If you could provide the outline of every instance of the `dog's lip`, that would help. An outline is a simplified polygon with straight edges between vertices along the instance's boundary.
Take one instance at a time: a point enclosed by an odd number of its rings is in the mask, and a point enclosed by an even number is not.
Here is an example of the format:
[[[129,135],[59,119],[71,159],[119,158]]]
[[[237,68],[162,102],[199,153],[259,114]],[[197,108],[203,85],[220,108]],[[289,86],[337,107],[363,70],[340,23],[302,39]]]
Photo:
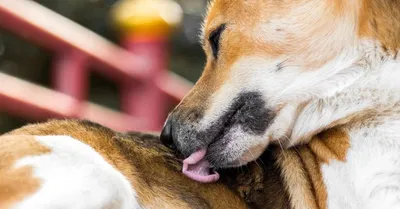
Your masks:
[[[215,143],[222,139],[226,135],[229,130],[228,126],[229,127],[231,127],[235,124],[232,122],[232,118],[237,114],[237,112],[245,106],[246,105],[242,104],[236,109],[235,110],[230,116],[224,123],[220,131],[214,136],[212,142],[208,145],[210,146]]]
[[[187,158],[183,161],[183,167],[182,171],[185,175],[193,180],[203,183],[209,183],[217,181],[219,178],[219,174],[212,169],[209,162],[205,157],[206,153],[207,153],[207,149],[200,149],[192,154]],[[212,171],[212,174],[210,174],[210,171]]]
[[[183,167],[182,172],[187,176],[192,179],[200,182],[207,183],[214,182],[218,180],[220,176],[218,172],[211,168],[210,162],[204,157],[207,153],[207,148],[204,148],[194,152],[187,158],[183,161]],[[228,131],[227,127],[231,127],[234,123],[233,123],[232,119],[237,113],[237,112],[245,106],[245,104],[241,104],[228,118],[224,123],[220,131],[214,136],[212,141],[211,143],[207,145],[207,147],[211,146],[217,142],[224,138]],[[214,173],[205,176],[205,175],[199,175],[199,173],[195,173],[191,171],[189,166],[193,165],[194,166],[198,165],[200,164],[204,166],[204,168],[208,168]],[[203,169],[203,174],[204,174],[204,170]]]

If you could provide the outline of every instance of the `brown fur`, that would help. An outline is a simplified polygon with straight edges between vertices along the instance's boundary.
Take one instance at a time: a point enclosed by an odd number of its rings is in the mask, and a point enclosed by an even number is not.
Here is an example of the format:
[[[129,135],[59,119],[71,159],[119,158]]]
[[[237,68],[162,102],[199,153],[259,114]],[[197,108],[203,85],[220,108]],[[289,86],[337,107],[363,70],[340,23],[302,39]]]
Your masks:
[[[33,178],[32,168],[26,166],[18,168],[13,168],[18,160],[27,156],[33,156],[47,153],[51,151],[37,142],[30,136],[2,136],[0,139],[0,208],[7,208],[30,195],[32,195],[40,186],[40,180],[34,177]]]
[[[108,163],[112,165],[128,178],[137,192],[139,200],[148,208],[182,208],[247,208],[246,204],[231,190],[225,186],[220,184],[212,184],[208,185],[195,182],[189,179],[181,174],[181,165],[172,152],[160,144],[157,138],[152,135],[124,134],[118,133],[111,130],[100,125],[86,121],[63,120],[61,121],[56,120],[40,124],[29,125],[11,132],[7,134],[9,138],[13,138],[17,135],[68,135],[89,145],[104,157]],[[0,191],[4,190],[0,186]]]
[[[399,56],[400,38],[400,0],[360,0],[348,1],[344,0],[324,1],[289,1],[255,0],[238,1],[222,0],[213,0],[204,25],[203,38],[203,47],[208,56],[207,63],[202,76],[193,89],[176,109],[174,116],[182,116],[181,112],[189,112],[189,118],[193,115],[190,112],[206,112],[211,103],[210,99],[225,82],[229,82],[229,77],[233,64],[241,58],[252,55],[273,59],[279,56],[290,57],[282,64],[290,66],[299,66],[304,69],[317,69],[339,55],[344,49],[353,46],[357,46],[362,39],[380,42],[381,48],[387,53],[382,59],[388,56]],[[282,176],[273,181],[282,183],[291,201],[291,208],[327,208],[327,195],[320,169],[323,164],[327,164],[333,161],[345,161],[347,152],[350,146],[349,137],[341,124],[348,124],[365,118],[369,118],[377,113],[374,109],[362,111],[341,119],[303,137],[307,140],[314,138],[310,143],[285,151],[274,150],[274,157],[268,159],[264,164],[276,163],[278,172]],[[218,59],[213,58],[210,45],[207,40],[210,34],[222,24],[227,24],[226,29],[220,39],[220,49]],[[274,31],[262,32],[259,28],[264,24],[268,24],[275,20],[294,18],[294,21]],[[247,199],[254,190],[247,185],[238,187],[240,194]],[[265,170],[258,171],[250,167],[253,174],[261,172],[255,179],[265,176]],[[274,33],[282,34],[283,40],[273,42]],[[303,8],[293,18],[290,14],[291,9]],[[267,197],[272,196],[265,187],[261,187],[260,191]],[[264,199],[253,199],[249,202],[261,203]],[[252,187],[259,188],[262,183],[252,183]],[[281,191],[282,185],[271,190],[275,192]],[[185,118],[179,118],[182,122],[193,122]],[[277,208],[284,208],[282,204],[276,203]],[[266,180],[259,180],[255,182],[263,182]],[[292,28],[294,24],[299,28]],[[242,158],[247,161],[248,156]]]
[[[257,162],[253,162],[242,168],[231,169],[225,170],[221,172],[221,181],[232,188],[240,194],[252,208],[261,209],[261,208],[270,209],[287,209],[291,208],[289,198],[289,194],[286,189],[281,169],[276,162],[276,156],[274,155],[274,151],[266,151]]]
[[[299,209],[316,209],[318,208],[315,196],[313,193],[313,186],[306,169],[301,158],[299,151],[293,150],[282,152],[281,153],[278,149],[277,154],[277,162],[282,170],[282,176],[284,180],[285,184],[290,196],[292,208]],[[304,152],[303,150],[300,152]]]
[[[350,147],[349,136],[343,128],[333,128],[325,131],[314,137],[309,144],[296,147],[286,151],[278,150],[277,153],[277,162],[283,171],[282,174],[291,197],[292,207],[296,209],[304,208],[317,209],[317,208],[322,209],[327,208],[327,198],[328,198],[321,171],[321,166],[334,160],[337,161],[346,161],[347,152]]]
[[[398,23],[400,19],[400,0],[360,0],[359,28],[358,35],[362,38],[366,38],[380,41],[383,47],[387,52],[391,54],[395,54],[399,52],[400,48],[400,24]]]
[[[321,171],[321,166],[333,161],[345,161],[347,152],[350,146],[349,141],[349,137],[343,128],[336,128],[325,131],[314,137],[310,144],[298,146],[287,150],[283,150],[278,146],[272,146],[261,156],[257,162],[253,162],[244,168],[244,171],[240,169],[236,173],[229,172],[225,175],[228,175],[226,184],[232,186],[252,207],[256,208],[285,209],[289,208],[296,209],[327,209],[327,198],[328,198]],[[228,176],[234,176],[232,179]]]
[[[221,181],[216,184],[202,184],[190,180],[181,174],[181,164],[175,153],[161,145],[157,137],[153,135],[134,132],[124,134],[115,132],[100,125],[86,121],[64,120],[55,120],[50,122],[25,126],[1,137],[0,155],[4,160],[4,153],[10,153],[9,150],[13,150],[13,157],[0,163],[0,175],[6,184],[0,184],[0,201],[7,197],[9,204],[22,199],[33,192],[40,185],[39,181],[32,179],[29,168],[24,168],[23,175],[9,176],[9,167],[20,157],[48,152],[47,148],[35,143],[32,138],[24,135],[69,135],[91,146],[111,164],[128,178],[137,192],[139,200],[147,208],[157,208],[161,206],[169,208],[248,208],[286,209],[290,208],[297,209],[303,208],[312,209],[317,208],[322,209],[326,208],[327,196],[320,169],[322,165],[333,160],[345,161],[346,152],[349,147],[349,139],[344,129],[333,129],[324,132],[315,137],[309,145],[304,145],[283,151],[278,147],[272,147],[263,154],[257,162],[253,162],[242,168],[221,171]],[[16,180],[20,183],[33,182],[32,187],[13,187],[15,192],[5,196],[8,187],[3,185],[15,185]]]
[[[201,112],[210,106],[210,97],[215,92],[228,80],[233,64],[241,58],[254,55],[273,59],[280,56],[290,57],[283,64],[289,66],[301,66],[305,69],[317,69],[338,55],[344,46],[349,45],[353,40],[344,41],[341,46],[335,38],[331,37],[336,27],[331,27],[342,20],[341,24],[350,24],[356,21],[357,7],[344,1],[335,1],[334,5],[330,1],[284,1],[262,0],[234,1],[226,0],[214,0],[211,4],[203,29],[202,41],[204,50],[207,55],[207,62],[202,75],[194,87],[175,111],[192,111]],[[261,24],[268,24],[277,19],[287,19],[289,12],[293,9],[306,2],[308,10],[300,12],[295,25],[302,25],[298,28],[303,30],[300,36],[298,31],[288,30],[291,26],[277,28],[268,35],[259,29]],[[212,32],[222,24],[227,25],[220,40],[220,54],[218,60],[213,58],[210,44],[207,40]],[[282,34],[283,40],[279,41],[270,41],[268,37],[277,33]],[[323,14],[309,15],[309,11],[323,11]],[[255,39],[254,34],[262,35],[264,37]],[[344,31],[349,33],[342,36],[351,36],[350,31]],[[320,15],[325,18],[314,18]],[[327,40],[322,42],[314,40]],[[174,115],[185,115],[178,113]]]
[[[361,0],[349,1],[343,0],[327,1],[283,1],[261,0],[234,1],[226,0],[214,0],[210,5],[210,9],[206,18],[203,30],[202,41],[204,50],[208,58],[203,74],[195,86],[182,102],[176,111],[194,111],[201,112],[210,105],[209,97],[215,92],[228,80],[231,67],[239,59],[251,55],[256,55],[260,57],[267,57],[272,59],[283,55],[290,58],[283,63],[288,66],[301,66],[305,69],[317,69],[340,54],[343,48],[353,44],[360,39],[375,40],[381,43],[383,49],[393,56],[400,56],[400,25],[398,21],[400,17],[400,0]],[[290,10],[300,6],[306,8],[295,17],[298,22],[292,24],[303,26],[298,28],[302,32],[287,30],[293,25],[288,25],[266,34],[259,30],[261,24],[267,24],[276,19],[287,19],[290,15]],[[218,60],[213,59],[211,47],[207,40],[212,32],[222,24],[228,24],[220,40],[220,54]],[[338,33],[347,39],[337,40],[338,35],[334,36],[338,27],[331,27],[334,25],[349,28]],[[267,40],[277,32],[285,39],[278,42]],[[262,34],[265,40],[253,38],[254,34]],[[312,16],[311,12],[322,12]],[[304,7],[304,3],[309,4]]]

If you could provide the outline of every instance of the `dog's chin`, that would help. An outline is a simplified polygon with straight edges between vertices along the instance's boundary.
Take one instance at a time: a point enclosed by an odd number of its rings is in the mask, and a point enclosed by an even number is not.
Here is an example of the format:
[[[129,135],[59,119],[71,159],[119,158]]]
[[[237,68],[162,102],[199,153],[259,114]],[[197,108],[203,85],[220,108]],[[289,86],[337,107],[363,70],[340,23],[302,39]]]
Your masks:
[[[291,137],[292,130],[296,116],[295,111],[292,110],[283,112],[277,117],[275,122],[271,126],[265,133],[264,135],[249,135],[244,132],[236,132],[235,137],[229,136],[225,136],[216,143],[212,143],[209,147],[207,156],[214,168],[231,168],[244,166],[251,162],[255,161],[263,154],[267,147],[273,144],[288,148],[293,145],[293,142],[290,137]]]
[[[218,154],[210,154],[214,156],[212,157],[208,157],[212,163],[211,164],[214,169],[219,170],[217,169],[222,169],[231,168],[240,167],[247,164],[248,162],[239,161],[241,160],[238,158],[235,160],[229,159],[228,161],[229,155],[222,154],[216,155]],[[223,160],[214,160],[216,159],[225,159]]]
[[[240,167],[250,162],[255,161],[263,153],[268,143],[260,139],[264,139],[264,136],[252,135],[247,134],[243,132],[237,130],[234,134],[230,134],[226,135],[219,140],[209,145],[207,151],[207,158],[212,166],[217,169],[224,168]]]
[[[253,135],[246,132],[239,127],[234,127],[230,130],[222,137],[213,143],[209,145],[208,150],[207,157],[214,168],[225,168],[240,167],[245,165],[258,159],[270,144],[277,144],[283,147],[289,147],[293,144],[290,138],[291,132],[301,107],[292,105],[285,105],[278,113],[270,127],[261,135]]]
[[[267,145],[271,144],[275,144],[286,148],[290,147],[293,143],[292,134],[293,128],[297,120],[299,114],[304,107],[304,104],[296,104],[298,105],[290,104],[286,104],[277,113],[275,120],[267,130],[265,135],[266,135],[265,139],[268,144]]]
[[[209,159],[213,168],[215,169],[219,169],[234,168],[241,167],[248,164],[249,163],[257,160],[260,155],[264,152],[262,151],[254,152],[254,153],[249,151],[245,152],[237,151],[233,150],[229,150],[229,154],[228,152],[219,153],[209,152],[208,155],[207,159]],[[238,156],[233,158],[232,157],[232,156]]]

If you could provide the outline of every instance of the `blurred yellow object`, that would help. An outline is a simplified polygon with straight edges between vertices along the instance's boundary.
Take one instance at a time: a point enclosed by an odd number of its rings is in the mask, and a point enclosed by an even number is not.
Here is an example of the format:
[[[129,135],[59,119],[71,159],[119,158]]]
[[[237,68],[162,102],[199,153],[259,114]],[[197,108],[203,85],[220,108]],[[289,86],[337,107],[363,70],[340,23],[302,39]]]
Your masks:
[[[112,12],[112,16],[115,24],[124,34],[129,34],[134,33],[138,35],[153,36],[166,36],[181,23],[183,16],[183,11],[179,4],[171,0],[120,0],[115,6]]]

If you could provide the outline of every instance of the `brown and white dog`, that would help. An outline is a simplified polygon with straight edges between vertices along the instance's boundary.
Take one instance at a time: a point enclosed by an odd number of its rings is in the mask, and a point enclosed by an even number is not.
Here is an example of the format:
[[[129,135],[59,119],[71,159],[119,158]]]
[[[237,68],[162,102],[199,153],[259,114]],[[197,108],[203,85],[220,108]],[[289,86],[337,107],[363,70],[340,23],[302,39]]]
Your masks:
[[[343,160],[347,147],[325,137],[335,135],[340,140],[344,133],[336,131],[318,137],[307,146],[300,146],[295,149],[283,151],[279,148],[272,147],[261,156],[258,162],[252,162],[243,168],[221,171],[220,181],[215,184],[202,184],[188,178],[181,173],[182,164],[173,151],[162,145],[158,138],[153,135],[138,133],[119,133],[97,124],[88,121],[68,120],[54,120],[44,123],[29,125],[13,131],[0,137],[0,209],[123,209],[144,208],[148,209],[171,208],[211,208],[232,209],[257,208],[274,209],[307,208],[314,209],[326,207],[326,194],[318,164],[332,160]]]
[[[258,158],[270,144],[277,144],[285,148],[309,143],[312,138],[326,129],[325,137],[334,139],[333,149],[314,149],[312,155],[331,155],[333,160],[324,160],[311,167],[322,174],[319,184],[312,187],[315,194],[322,193],[327,196],[326,206],[331,209],[358,208],[400,208],[400,11],[400,0],[213,0],[210,5],[202,36],[202,43],[207,56],[207,63],[203,74],[192,90],[169,116],[161,136],[163,143],[178,150],[186,157],[183,172],[192,179],[203,182],[213,182],[219,178],[218,173],[207,171],[211,168],[217,169],[242,166]],[[303,200],[296,199],[300,194],[291,194],[297,208],[308,208]],[[314,142],[306,146],[321,145],[325,142]],[[301,192],[304,187],[295,187],[292,191]]]
[[[344,161],[349,144],[345,141],[347,134],[338,129],[319,134],[309,144],[283,151],[280,147],[271,146],[256,162],[249,163],[245,168],[221,170],[219,182],[214,184],[202,184],[188,178],[181,173],[182,164],[174,151],[163,146],[157,136],[135,132],[127,133],[118,133],[100,125],[88,121],[70,120],[53,120],[49,122],[29,125],[0,136],[0,209],[126,209],[141,208],[145,209],[176,208],[201,208],[242,209],[246,208],[289,209],[305,208],[310,209],[322,209],[327,207],[327,194],[319,166],[334,161]],[[340,183],[344,176],[337,176],[334,180]],[[344,195],[340,198],[349,198]]]
[[[0,137],[0,209],[131,209],[146,208],[150,209],[171,208],[247,208],[247,204],[234,191],[223,184],[202,184],[189,179],[181,173],[181,164],[172,151],[161,144],[158,138],[151,135],[136,133],[129,133],[125,134],[116,132],[97,124],[86,121],[66,120],[54,120],[46,123],[25,126]],[[236,180],[231,181],[237,184],[245,185]]]
[[[218,184],[201,184],[190,180],[178,172],[180,165],[171,152],[154,143],[147,144],[142,136],[117,133],[100,126],[83,122],[59,121],[25,127],[0,137],[0,208],[197,208],[245,208],[244,199],[250,207],[308,209],[312,208],[349,209],[400,208],[400,54],[400,0],[302,0],[298,1],[252,0],[215,0],[210,6],[203,33],[204,47],[209,59],[204,73],[191,92],[170,115],[162,134],[162,142],[184,154],[183,170],[187,177],[207,183],[221,179]],[[210,169],[237,167],[245,164],[249,167],[242,172],[236,170],[210,174]],[[303,145],[283,151],[278,146],[291,147],[298,144]],[[261,161],[247,164],[260,157]]]

